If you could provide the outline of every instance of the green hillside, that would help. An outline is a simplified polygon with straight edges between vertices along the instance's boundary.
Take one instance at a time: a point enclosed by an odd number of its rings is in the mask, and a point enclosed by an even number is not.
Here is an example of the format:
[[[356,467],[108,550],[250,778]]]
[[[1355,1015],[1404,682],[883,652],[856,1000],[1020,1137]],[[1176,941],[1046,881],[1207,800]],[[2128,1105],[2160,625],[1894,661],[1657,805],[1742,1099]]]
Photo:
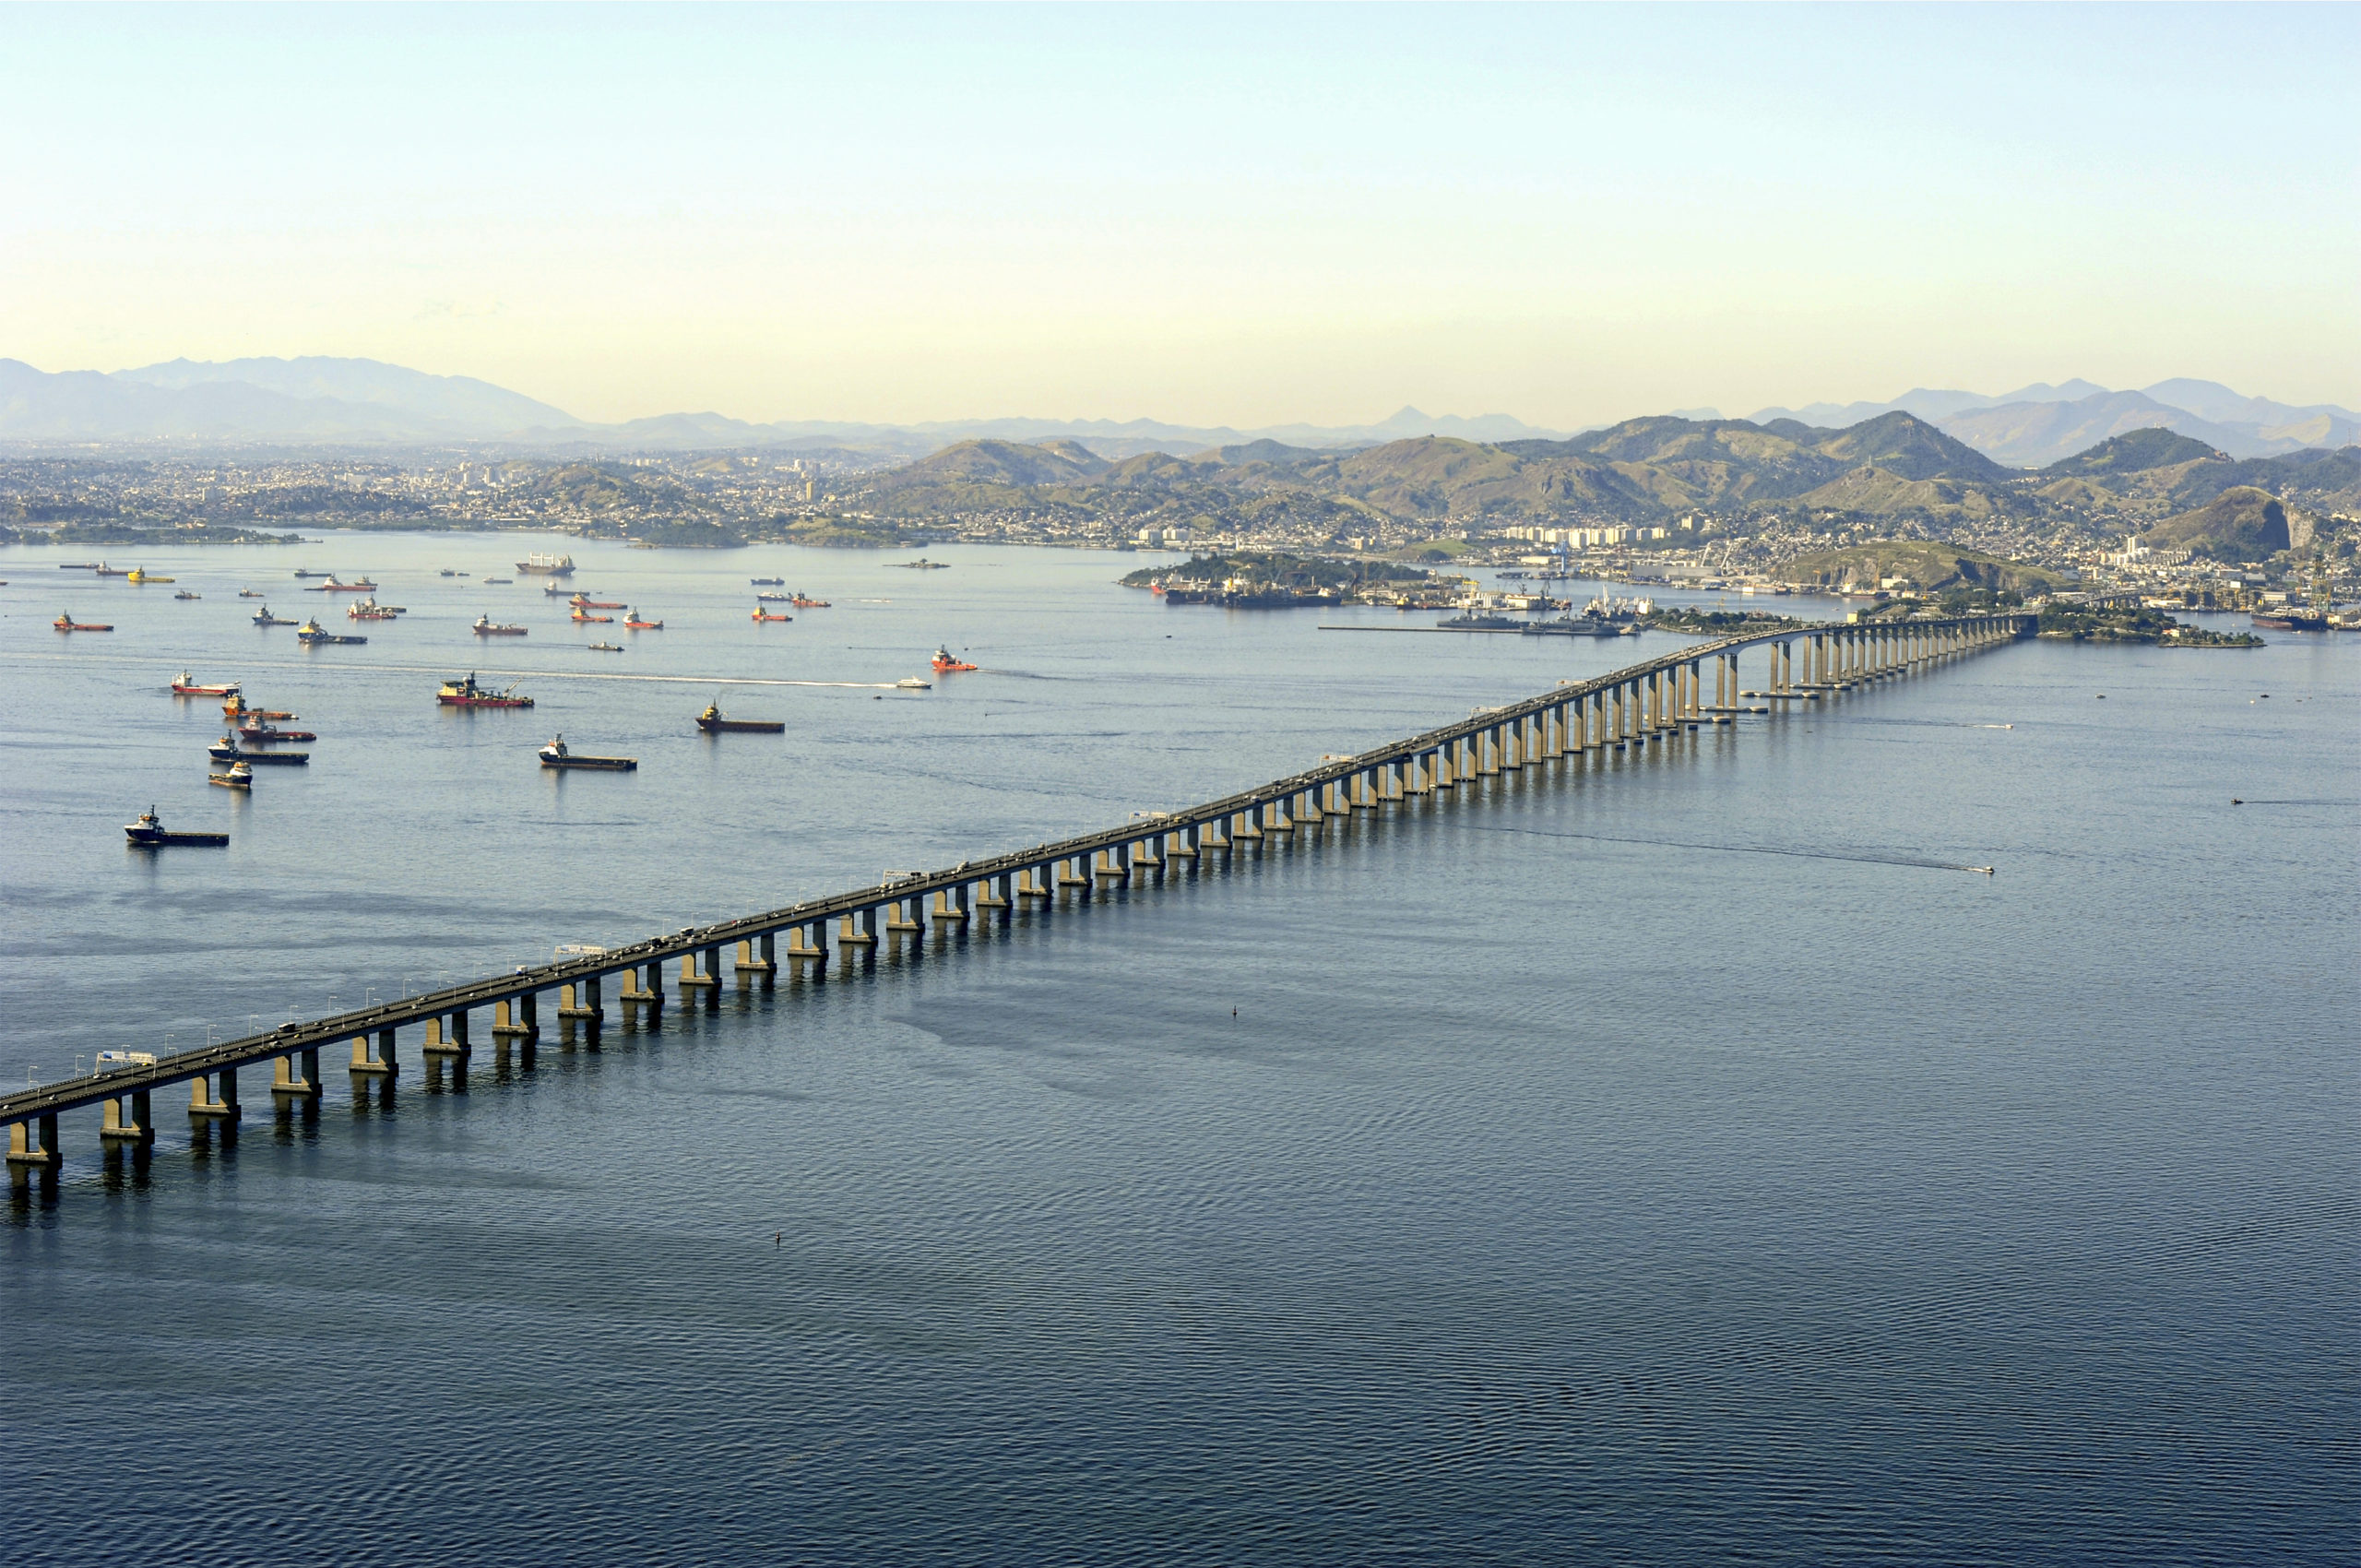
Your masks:
[[[2230,562],[2255,562],[2289,548],[2291,539],[2288,517],[2282,502],[2266,491],[2251,486],[2238,486],[2225,491],[2205,505],[2170,518],[2142,536],[2142,542],[2159,549],[2186,549],[2197,555]]]
[[[1918,588],[1935,590],[1968,587],[2025,593],[2053,591],[2065,587],[2068,580],[2059,573],[1931,540],[1884,540],[1805,555],[1786,566],[1786,581],[1837,588],[1849,582],[1872,586],[1888,577],[1906,577]]]

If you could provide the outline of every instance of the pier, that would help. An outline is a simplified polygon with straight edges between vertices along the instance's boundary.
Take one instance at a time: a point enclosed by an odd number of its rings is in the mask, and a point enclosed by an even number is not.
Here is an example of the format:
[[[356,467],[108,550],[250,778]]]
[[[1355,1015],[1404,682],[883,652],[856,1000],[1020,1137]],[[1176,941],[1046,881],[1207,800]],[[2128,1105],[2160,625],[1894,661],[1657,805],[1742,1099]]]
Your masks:
[[[103,1146],[143,1148],[155,1141],[157,1094],[186,1084],[192,1127],[233,1129],[242,1118],[241,1073],[281,1108],[318,1101],[326,1073],[344,1069],[357,1089],[398,1078],[406,1032],[429,1068],[471,1055],[475,1023],[483,1018],[494,1051],[532,1053],[549,1022],[594,1044],[613,1006],[658,1020],[671,992],[715,1006],[725,988],[770,988],[784,967],[824,969],[834,955],[859,955],[943,927],[1009,920],[1018,908],[1156,876],[1174,863],[1236,852],[1299,829],[1418,796],[1446,795],[1478,780],[1588,753],[1641,751],[1681,734],[1928,669],[2033,635],[2035,616],[1994,614],[1787,628],[1696,644],[1588,681],[1568,682],[1521,702],[1479,710],[1465,719],[1183,810],[1140,813],[1122,825],[762,912],[467,982],[457,986],[0,1097],[9,1165],[19,1184],[63,1163],[62,1114],[99,1105]],[[1740,678],[1741,655],[1766,654],[1762,683],[1748,688]]]

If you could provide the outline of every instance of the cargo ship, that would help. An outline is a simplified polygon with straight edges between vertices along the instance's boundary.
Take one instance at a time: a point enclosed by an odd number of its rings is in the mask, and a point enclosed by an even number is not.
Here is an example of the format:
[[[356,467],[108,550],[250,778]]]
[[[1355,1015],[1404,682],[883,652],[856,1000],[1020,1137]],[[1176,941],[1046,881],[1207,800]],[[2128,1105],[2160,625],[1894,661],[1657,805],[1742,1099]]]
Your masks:
[[[644,619],[635,608],[627,612],[624,624],[629,631],[663,629],[664,623],[661,619],[652,620]]]
[[[516,564],[516,569],[521,573],[556,576],[570,576],[576,567],[570,554],[553,555],[536,553]]]
[[[56,630],[63,633],[82,632],[112,632],[115,628],[110,624],[76,623],[69,615],[63,613],[52,624]]]
[[[2260,629],[2296,631],[2325,631],[2331,629],[2327,614],[2291,610],[2256,612],[2249,617],[2251,625]]]
[[[566,746],[561,734],[538,752],[541,766],[548,768],[618,771],[636,770],[636,758],[593,756],[574,754]]]
[[[789,602],[789,596],[784,593],[764,592],[758,592],[755,597],[759,602]]]
[[[793,616],[784,613],[776,613],[766,612],[758,605],[752,614],[752,619],[757,623],[784,623],[792,622]]]
[[[723,715],[718,705],[710,705],[696,719],[697,727],[707,733],[736,732],[783,733],[785,727],[784,722],[730,719]]]
[[[90,569],[98,576],[103,577],[109,576],[128,577],[132,576],[135,569],[114,569],[102,561],[94,564]]]
[[[749,580],[753,586],[762,587],[783,587],[785,579],[777,577],[754,577]]]
[[[361,581],[350,583],[340,582],[331,575],[326,582],[311,586],[304,591],[317,591],[325,593],[351,592],[374,593],[377,586],[374,582],[364,578]]]
[[[230,836],[226,833],[176,832],[165,829],[152,805],[136,822],[125,827],[127,840],[134,847],[149,848],[177,846],[206,847],[227,847]]]
[[[170,687],[175,695],[232,696],[240,693],[241,685],[237,683],[205,684],[196,683],[192,675],[184,671],[174,677]]]
[[[275,616],[265,603],[251,619],[254,625],[266,626],[291,625],[297,623]]]
[[[353,620],[390,621],[405,612],[405,607],[381,606],[371,597],[355,602],[348,607],[347,615]]]
[[[534,707],[534,698],[516,695],[514,685],[495,694],[480,686],[474,674],[470,673],[463,678],[445,682],[438,693],[438,704],[465,707],[528,708]]]
[[[277,742],[307,743],[315,742],[318,738],[315,732],[297,730],[281,730],[265,719],[255,718],[238,726],[236,733],[243,740],[256,743],[267,744]]]
[[[528,635],[529,629],[520,624],[504,624],[492,623],[488,615],[482,615],[470,628],[477,636],[522,636]]]
[[[333,578],[333,572],[323,572],[305,569],[297,569],[291,574],[296,580],[303,580],[316,578]]]
[[[596,610],[610,610],[625,608],[624,601],[600,601],[593,600],[586,593],[576,593],[567,601],[575,608]]]
[[[249,764],[243,759],[234,763],[226,773],[208,773],[208,781],[210,785],[237,790],[251,790],[253,776]]]
[[[297,752],[255,752],[243,749],[237,742],[233,735],[226,734],[207,748],[208,756],[217,761],[227,762],[243,761],[276,766],[308,766],[309,754]]]
[[[976,671],[979,667],[974,663],[959,660],[950,654],[945,647],[939,647],[931,657],[931,668],[938,672]]]
[[[366,644],[366,636],[331,634],[319,624],[315,619],[307,619],[297,630],[296,636],[299,643],[308,646],[353,646]]]

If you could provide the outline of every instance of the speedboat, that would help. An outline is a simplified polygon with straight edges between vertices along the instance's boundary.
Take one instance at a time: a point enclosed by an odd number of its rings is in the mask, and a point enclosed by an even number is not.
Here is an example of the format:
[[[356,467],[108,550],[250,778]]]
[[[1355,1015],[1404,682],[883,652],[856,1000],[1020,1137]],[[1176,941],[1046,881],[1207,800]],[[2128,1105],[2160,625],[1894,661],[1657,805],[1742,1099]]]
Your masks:
[[[930,690],[932,683],[919,677],[912,676],[903,678],[895,683],[897,689],[915,690]]]

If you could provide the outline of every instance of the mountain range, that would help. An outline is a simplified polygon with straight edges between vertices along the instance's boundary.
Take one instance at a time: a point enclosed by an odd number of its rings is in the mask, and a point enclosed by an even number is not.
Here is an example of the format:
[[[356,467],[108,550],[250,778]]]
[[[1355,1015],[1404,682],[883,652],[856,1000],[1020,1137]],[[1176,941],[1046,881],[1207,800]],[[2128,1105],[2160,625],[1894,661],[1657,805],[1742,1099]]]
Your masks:
[[[520,450],[848,449],[871,461],[923,457],[954,441],[1077,441],[1110,461],[1178,447],[1204,451],[1268,441],[1311,449],[1366,447],[1430,434],[1479,443],[1566,440],[1584,434],[1534,427],[1508,415],[1430,415],[1409,406],[1375,423],[1346,426],[1198,427],[1147,421],[1004,418],[896,424],[813,420],[755,423],[712,412],[681,412],[601,425],[474,377],[435,375],[366,359],[311,357],[170,362],[125,371],[45,373],[16,360],[0,360],[0,440],[32,443],[154,442],[184,445],[484,445]],[[2216,383],[2177,378],[2136,391],[2113,391],[2082,380],[2030,386],[1997,396],[1919,387],[1885,402],[1761,409],[1748,423],[1847,429],[1892,412],[1911,414],[2002,465],[2038,469],[2114,435],[2142,428],[2168,429],[2242,458],[2361,441],[2361,415],[2334,405],[2293,406],[2242,395]],[[1685,410],[1691,422],[1718,422],[1714,410]]]

